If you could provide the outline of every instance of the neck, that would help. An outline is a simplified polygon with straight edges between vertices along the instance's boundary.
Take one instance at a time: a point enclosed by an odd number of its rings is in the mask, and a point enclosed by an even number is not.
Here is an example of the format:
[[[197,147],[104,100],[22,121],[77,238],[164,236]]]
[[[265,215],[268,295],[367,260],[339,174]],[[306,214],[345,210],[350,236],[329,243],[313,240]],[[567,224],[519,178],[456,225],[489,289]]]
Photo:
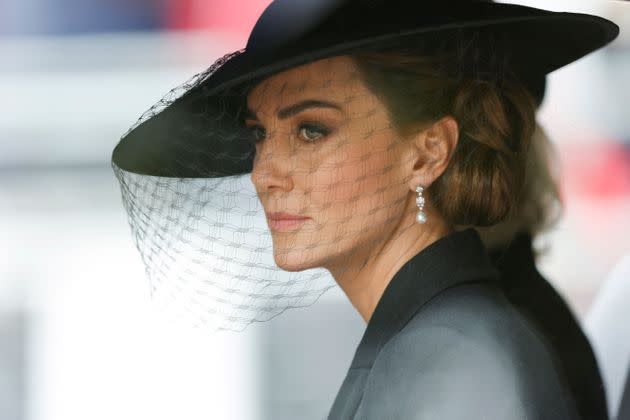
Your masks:
[[[326,267],[330,272],[355,308],[367,323],[371,317],[379,301],[387,286],[394,276],[404,264],[432,243],[452,232],[452,228],[442,220],[436,217],[429,217],[429,221],[422,225],[415,223],[415,212],[401,223],[390,236],[376,243],[371,243],[362,251],[355,250],[351,256],[344,255],[338,265]]]

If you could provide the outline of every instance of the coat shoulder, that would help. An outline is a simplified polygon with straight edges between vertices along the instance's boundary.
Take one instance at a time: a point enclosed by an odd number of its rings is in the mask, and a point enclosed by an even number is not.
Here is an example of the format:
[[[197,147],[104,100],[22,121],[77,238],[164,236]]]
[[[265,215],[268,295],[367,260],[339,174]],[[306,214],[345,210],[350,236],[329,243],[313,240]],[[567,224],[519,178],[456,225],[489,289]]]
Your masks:
[[[359,418],[457,419],[461,418],[544,419],[577,419],[575,405],[557,368],[551,348],[533,325],[512,306],[498,288],[487,284],[471,284],[452,288],[437,296],[423,307],[382,349],[374,363],[366,388]]]

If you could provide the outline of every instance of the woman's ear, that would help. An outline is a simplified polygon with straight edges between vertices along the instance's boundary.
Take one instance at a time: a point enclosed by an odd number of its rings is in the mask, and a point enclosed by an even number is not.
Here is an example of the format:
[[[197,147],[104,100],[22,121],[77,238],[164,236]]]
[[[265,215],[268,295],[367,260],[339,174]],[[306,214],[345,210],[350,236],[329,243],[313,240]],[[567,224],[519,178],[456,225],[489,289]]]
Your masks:
[[[413,172],[410,187],[414,190],[416,185],[420,184],[427,187],[433,183],[446,169],[450,161],[456,147],[459,137],[459,125],[455,119],[450,115],[444,117],[415,134],[412,139],[417,153],[413,168]]]

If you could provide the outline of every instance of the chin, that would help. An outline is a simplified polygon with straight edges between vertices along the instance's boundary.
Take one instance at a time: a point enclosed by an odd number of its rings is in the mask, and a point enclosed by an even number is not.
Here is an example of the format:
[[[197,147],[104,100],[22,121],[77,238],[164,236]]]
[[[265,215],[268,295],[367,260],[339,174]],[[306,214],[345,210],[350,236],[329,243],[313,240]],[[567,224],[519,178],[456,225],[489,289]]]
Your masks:
[[[277,266],[281,269],[285,271],[292,272],[296,272],[303,271],[314,267],[310,259],[305,259],[303,253],[299,251],[294,251],[296,252],[291,252],[279,254],[274,251],[274,259]]]

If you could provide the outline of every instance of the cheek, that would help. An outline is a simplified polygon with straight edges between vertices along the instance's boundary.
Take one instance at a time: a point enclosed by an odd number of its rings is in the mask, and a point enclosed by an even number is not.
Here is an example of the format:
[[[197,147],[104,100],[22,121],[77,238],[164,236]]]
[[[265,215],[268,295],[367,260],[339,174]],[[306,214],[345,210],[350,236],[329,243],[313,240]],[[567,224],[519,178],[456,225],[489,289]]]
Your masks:
[[[405,186],[401,174],[396,149],[387,150],[388,138],[368,142],[370,147],[353,144],[340,149],[335,155],[321,161],[316,170],[311,173],[309,184],[311,191],[311,209],[316,206],[315,213],[320,213],[328,221],[336,220],[345,222],[367,220],[371,223],[378,220],[383,221],[392,215],[403,204],[399,201],[404,195]]]

